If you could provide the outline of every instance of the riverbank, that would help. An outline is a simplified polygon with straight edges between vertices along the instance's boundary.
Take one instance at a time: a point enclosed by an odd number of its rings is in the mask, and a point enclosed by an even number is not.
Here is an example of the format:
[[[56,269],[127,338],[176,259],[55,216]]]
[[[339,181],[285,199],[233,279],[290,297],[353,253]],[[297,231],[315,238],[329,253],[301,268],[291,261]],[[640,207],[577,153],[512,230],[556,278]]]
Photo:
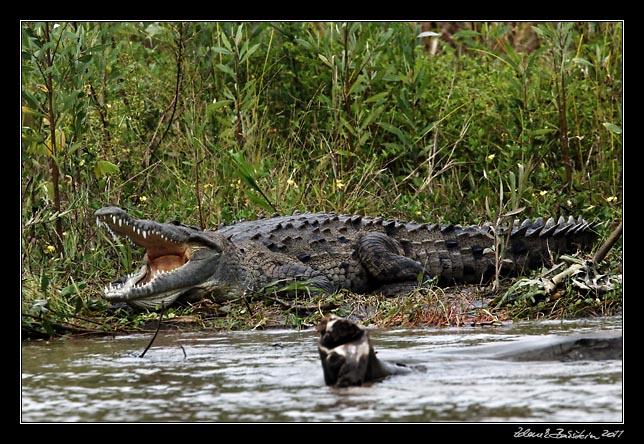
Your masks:
[[[155,325],[159,314],[124,314],[110,308],[102,296],[105,285],[139,268],[142,252],[96,227],[95,210],[116,204],[138,219],[179,222],[205,229],[280,213],[331,212],[433,224],[484,225],[539,218],[580,217],[594,224],[601,240],[623,219],[623,23],[617,22],[25,22],[21,23],[21,313],[23,338],[84,334],[117,334]],[[315,323],[320,312],[293,308],[336,304],[339,316],[362,306],[372,307],[364,321],[380,325],[449,325],[470,320],[469,315],[456,316],[442,298],[445,293],[462,299],[460,290],[431,288],[427,292],[398,301],[345,294],[282,301],[252,297],[226,304],[209,304],[168,311],[162,321],[192,328],[247,329]],[[475,288],[471,291],[494,301],[474,314],[484,320],[562,318],[613,312],[621,303],[621,291],[569,286],[547,293],[541,289],[538,274],[502,301],[505,291]],[[608,266],[598,272],[610,276],[622,273],[621,241]]]
[[[205,299],[196,304],[170,308],[160,312],[136,312],[125,305],[111,306],[101,298],[91,301],[82,312],[76,315],[60,316],[51,310],[47,301],[35,302],[31,311],[22,311],[22,339],[31,339],[73,336],[117,335],[168,330],[191,331],[251,330],[281,328],[299,329],[313,327],[325,314],[332,313],[371,326],[386,328],[401,328],[501,325],[515,320],[546,319],[572,319],[582,317],[609,316],[622,314],[621,285],[609,291],[582,291],[570,284],[549,295],[535,294],[534,280],[508,280],[500,290],[493,290],[489,287],[466,285],[443,288],[432,286],[417,289],[407,295],[392,298],[379,295],[363,295],[347,292],[325,296],[302,294],[290,299],[274,295],[249,295],[243,298],[220,303]]]

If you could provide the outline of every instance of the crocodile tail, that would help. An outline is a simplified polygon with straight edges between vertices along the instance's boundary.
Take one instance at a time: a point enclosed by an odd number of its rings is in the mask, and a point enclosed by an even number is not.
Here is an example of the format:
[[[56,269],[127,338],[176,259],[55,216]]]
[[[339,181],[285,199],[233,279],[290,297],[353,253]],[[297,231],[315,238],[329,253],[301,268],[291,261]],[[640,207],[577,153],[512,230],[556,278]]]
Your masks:
[[[503,269],[515,274],[527,270],[535,269],[551,263],[558,255],[574,253],[578,251],[590,251],[597,239],[597,233],[595,229],[599,224],[585,221],[582,217],[576,219],[571,216],[567,219],[561,217],[556,221],[550,217],[545,223],[542,217],[532,220],[527,219],[522,222],[515,221],[510,232],[509,241],[504,253]]]
[[[503,247],[499,250],[501,263],[500,274],[505,275],[519,275],[552,263],[558,255],[590,250],[598,236],[594,229],[598,224],[589,223],[581,218],[575,219],[571,217],[567,219],[562,218],[557,221],[550,219],[544,222],[543,218],[515,222],[512,226],[499,230],[490,225],[462,227],[456,226],[441,227],[440,236],[420,248],[417,259],[430,276],[438,276],[442,283],[459,282],[478,284],[489,281],[497,272],[497,253],[495,249],[495,232],[500,234],[498,240]]]

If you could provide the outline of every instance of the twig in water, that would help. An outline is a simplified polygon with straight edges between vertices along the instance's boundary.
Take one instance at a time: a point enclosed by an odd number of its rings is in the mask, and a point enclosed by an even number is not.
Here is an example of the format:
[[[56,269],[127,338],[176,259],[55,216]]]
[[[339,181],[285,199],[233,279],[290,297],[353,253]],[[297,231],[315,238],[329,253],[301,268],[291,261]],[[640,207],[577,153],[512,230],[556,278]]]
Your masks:
[[[163,313],[163,309],[161,312],[160,310],[157,328],[153,336],[148,344],[142,353],[142,354],[138,357],[143,358],[151,346],[157,336],[160,329]],[[185,351],[184,354],[185,356]]]

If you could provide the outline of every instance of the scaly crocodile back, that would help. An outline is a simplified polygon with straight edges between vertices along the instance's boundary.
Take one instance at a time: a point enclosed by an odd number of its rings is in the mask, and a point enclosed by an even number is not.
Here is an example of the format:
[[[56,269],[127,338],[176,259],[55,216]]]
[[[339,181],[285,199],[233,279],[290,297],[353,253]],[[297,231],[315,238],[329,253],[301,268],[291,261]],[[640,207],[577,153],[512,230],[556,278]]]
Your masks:
[[[496,229],[498,233],[495,239],[495,229],[491,224],[478,226],[444,225],[388,220],[377,218],[319,213],[297,213],[291,216],[278,216],[250,222],[241,222],[221,228],[217,231],[235,242],[250,240],[260,242],[274,252],[280,252],[299,259],[303,262],[326,267],[329,262],[349,262],[357,256],[358,244],[367,234],[376,232],[385,234],[396,242],[393,253],[412,259],[420,264],[428,276],[437,276],[443,281],[477,283],[485,281],[494,275],[497,255],[495,251],[497,241],[504,245],[501,269],[502,274],[518,274],[548,263],[558,255],[591,248],[596,238],[594,228],[598,225],[587,222],[581,218],[543,219],[516,221],[509,229]],[[353,290],[363,290],[363,284],[349,283]],[[380,284],[387,281],[381,278]]]

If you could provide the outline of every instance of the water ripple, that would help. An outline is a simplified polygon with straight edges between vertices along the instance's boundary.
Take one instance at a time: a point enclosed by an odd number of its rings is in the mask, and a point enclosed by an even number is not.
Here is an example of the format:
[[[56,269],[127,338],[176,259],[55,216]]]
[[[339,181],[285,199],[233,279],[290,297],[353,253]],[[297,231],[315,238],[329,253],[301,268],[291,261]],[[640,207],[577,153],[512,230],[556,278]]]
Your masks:
[[[411,374],[391,377],[377,384],[339,389],[325,386],[316,348],[314,331],[282,331],[203,333],[161,333],[143,359],[139,357],[149,340],[147,335],[95,340],[76,340],[24,343],[22,349],[22,422],[284,422],[379,421],[431,422],[472,421],[618,422],[622,420],[622,361],[534,362],[517,362],[495,359],[491,350],[549,336],[621,328],[621,317],[594,322],[558,322],[518,324],[500,328],[417,329],[384,331],[371,330],[380,359],[405,362],[416,366]]]

